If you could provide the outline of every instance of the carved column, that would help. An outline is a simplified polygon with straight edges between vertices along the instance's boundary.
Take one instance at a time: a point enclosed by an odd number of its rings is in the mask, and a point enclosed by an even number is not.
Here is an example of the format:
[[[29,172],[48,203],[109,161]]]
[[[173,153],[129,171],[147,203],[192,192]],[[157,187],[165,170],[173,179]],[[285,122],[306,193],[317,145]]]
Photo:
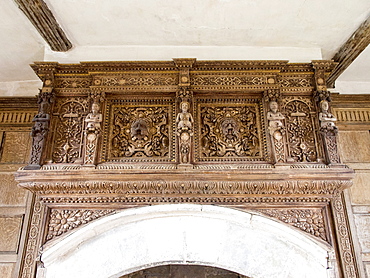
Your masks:
[[[105,99],[105,94],[97,90],[91,89],[89,96],[91,103],[91,108],[90,113],[86,116],[85,121],[86,124],[84,133],[83,162],[84,166],[95,166],[97,163],[97,150],[102,131],[101,130],[102,115],[100,112],[101,108],[101,104]]]
[[[337,147],[337,137],[338,131],[334,121],[338,121],[331,112],[330,114],[330,102],[331,100],[329,91],[327,91],[326,76],[326,71],[330,70],[333,66],[333,64],[328,62],[323,62],[317,61],[312,63],[315,70],[315,99],[318,105],[320,126],[319,129],[323,142],[323,145],[327,164],[340,163],[340,159],[339,154]]]
[[[284,122],[285,118],[283,114],[279,110],[278,100],[280,97],[280,90],[276,89],[277,90],[269,90],[264,92],[264,98],[269,107],[269,111],[267,112],[268,128],[268,132],[270,136],[272,149],[273,159],[273,164],[283,163],[287,162],[287,155],[285,133],[285,127]]]
[[[176,65],[179,70],[179,89],[177,92],[177,97],[178,111],[176,119],[176,132],[178,139],[178,162],[181,167],[186,167],[191,165],[192,161],[191,157],[192,151],[192,139],[194,132],[194,123],[192,110],[193,106],[193,93],[189,90],[190,84],[190,69],[193,65],[195,63],[195,59],[191,58],[192,59],[173,59]]]
[[[46,146],[47,136],[49,129],[50,117],[51,103],[53,103],[54,96],[52,83],[53,84],[52,78],[49,75],[44,82],[44,85],[40,92],[38,96],[39,111],[37,115],[33,118],[34,125],[31,131],[32,141],[31,156],[29,165],[26,166],[25,169],[40,169],[43,163],[44,155]]]

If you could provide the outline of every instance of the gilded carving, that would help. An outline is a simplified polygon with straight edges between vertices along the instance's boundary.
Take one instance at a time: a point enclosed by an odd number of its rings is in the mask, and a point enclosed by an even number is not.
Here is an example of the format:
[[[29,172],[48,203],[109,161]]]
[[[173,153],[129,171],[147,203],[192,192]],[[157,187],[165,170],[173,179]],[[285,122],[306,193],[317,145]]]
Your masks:
[[[197,86],[253,86],[259,86],[264,85],[268,83],[267,81],[268,77],[266,76],[221,76],[200,76],[200,75],[192,78],[192,85]]]
[[[67,232],[82,225],[106,215],[115,211],[113,210],[65,210],[51,209],[48,225],[48,230],[46,240],[50,240]]]
[[[91,80],[88,78],[68,78],[67,76],[63,76],[65,77],[57,79],[55,81],[55,87],[58,88],[89,88],[90,85],[91,87]]]
[[[306,88],[313,87],[312,78],[311,76],[303,76],[305,77],[297,76],[298,77],[292,76],[283,76],[279,81],[280,86],[283,88],[295,87],[299,87]]]
[[[105,139],[108,146],[108,151],[106,155],[108,161],[121,161],[133,159],[138,159],[142,161],[149,158],[169,160],[172,156],[171,149],[173,148],[172,143],[172,133],[170,129],[172,121],[172,105],[168,103],[159,101],[159,104],[146,104],[139,102],[135,105],[119,104],[113,103],[110,107],[110,118],[109,123],[108,138]]]
[[[278,110],[278,103],[275,101],[270,101],[269,105],[270,109],[267,114],[267,119],[269,123],[268,129],[272,142],[273,146],[274,158],[275,163],[282,163],[286,162],[285,139],[284,137],[285,133],[285,129],[284,125],[282,121],[285,120],[285,116],[280,112]]]
[[[322,209],[261,209],[257,211],[277,219],[302,230],[303,231],[321,239],[327,241],[327,238],[323,213]]]
[[[199,100],[198,107],[199,128],[198,135],[198,152],[197,157],[199,161],[211,161],[217,158],[226,158],[230,160],[241,158],[246,159],[259,160],[263,160],[263,147],[260,122],[259,107],[257,103],[229,103],[228,105],[212,103],[201,103]]]
[[[84,116],[86,115],[88,104],[88,98],[74,97],[72,98],[62,98],[57,101],[55,106],[53,123],[54,131],[52,158],[55,163],[72,163],[81,157],[81,153],[83,132],[83,126]]]

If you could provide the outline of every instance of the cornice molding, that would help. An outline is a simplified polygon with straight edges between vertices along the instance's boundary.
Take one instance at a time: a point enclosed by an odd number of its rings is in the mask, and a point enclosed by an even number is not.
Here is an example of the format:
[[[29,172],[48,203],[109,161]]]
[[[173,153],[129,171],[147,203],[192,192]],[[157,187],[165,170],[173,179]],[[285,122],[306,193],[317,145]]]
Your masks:
[[[65,33],[56,20],[53,14],[44,1],[40,0],[15,0],[19,7],[27,17],[37,30],[40,34],[45,40],[53,51],[65,52],[72,48],[72,44],[67,37]]]
[[[337,65],[329,77],[327,82],[329,87],[333,87],[336,80],[349,66],[361,53],[370,43],[370,18],[369,16],[359,27],[351,36],[341,47],[338,52],[334,55],[333,60],[338,63]]]

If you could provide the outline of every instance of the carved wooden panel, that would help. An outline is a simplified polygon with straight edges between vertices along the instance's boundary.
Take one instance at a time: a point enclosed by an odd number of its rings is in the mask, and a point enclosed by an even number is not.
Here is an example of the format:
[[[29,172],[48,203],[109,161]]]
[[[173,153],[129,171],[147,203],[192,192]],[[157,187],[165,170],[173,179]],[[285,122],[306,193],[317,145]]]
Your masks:
[[[286,126],[289,154],[292,159],[297,162],[316,162],[319,157],[317,146],[317,137],[315,121],[317,121],[313,102],[310,97],[286,97],[282,99],[283,105],[283,109],[286,119]]]
[[[198,125],[195,138],[195,161],[200,162],[217,162],[221,161],[225,162],[236,161],[259,161],[265,159],[265,136],[262,130],[263,122],[262,120],[263,116],[261,112],[261,100],[257,99],[221,99],[199,98],[196,101],[196,116]]]
[[[174,101],[170,98],[157,99],[147,100],[143,99],[125,100],[112,100],[108,102],[106,115],[109,115],[105,122],[102,161],[119,162],[136,161],[147,162],[156,161],[171,162],[175,160],[174,151],[174,136],[172,128],[174,121]]]
[[[26,200],[27,192],[17,186],[13,173],[2,173],[4,174],[0,174],[0,206],[21,206],[25,204]]]
[[[54,105],[52,122],[53,136],[52,140],[53,144],[51,152],[51,155],[53,162],[60,163],[73,163],[81,156],[84,116],[86,116],[88,107],[88,99],[81,97],[72,97],[68,98],[59,98]]]

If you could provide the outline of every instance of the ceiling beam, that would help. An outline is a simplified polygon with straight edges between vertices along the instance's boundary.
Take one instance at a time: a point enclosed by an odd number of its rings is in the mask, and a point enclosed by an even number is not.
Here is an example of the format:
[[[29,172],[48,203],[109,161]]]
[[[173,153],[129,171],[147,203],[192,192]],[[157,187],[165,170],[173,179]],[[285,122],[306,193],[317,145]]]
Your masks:
[[[370,43],[370,17],[363,22],[360,26],[352,35],[341,47],[337,53],[336,53],[332,59],[333,60],[338,63],[332,72],[327,81],[328,87],[333,87],[336,80],[349,66],[360,54]]]
[[[18,6],[23,12],[35,27],[48,44],[53,51],[66,52],[72,47],[72,43],[68,39],[66,35],[56,20],[53,14],[48,7],[46,3],[42,0],[14,0],[18,5]]]

